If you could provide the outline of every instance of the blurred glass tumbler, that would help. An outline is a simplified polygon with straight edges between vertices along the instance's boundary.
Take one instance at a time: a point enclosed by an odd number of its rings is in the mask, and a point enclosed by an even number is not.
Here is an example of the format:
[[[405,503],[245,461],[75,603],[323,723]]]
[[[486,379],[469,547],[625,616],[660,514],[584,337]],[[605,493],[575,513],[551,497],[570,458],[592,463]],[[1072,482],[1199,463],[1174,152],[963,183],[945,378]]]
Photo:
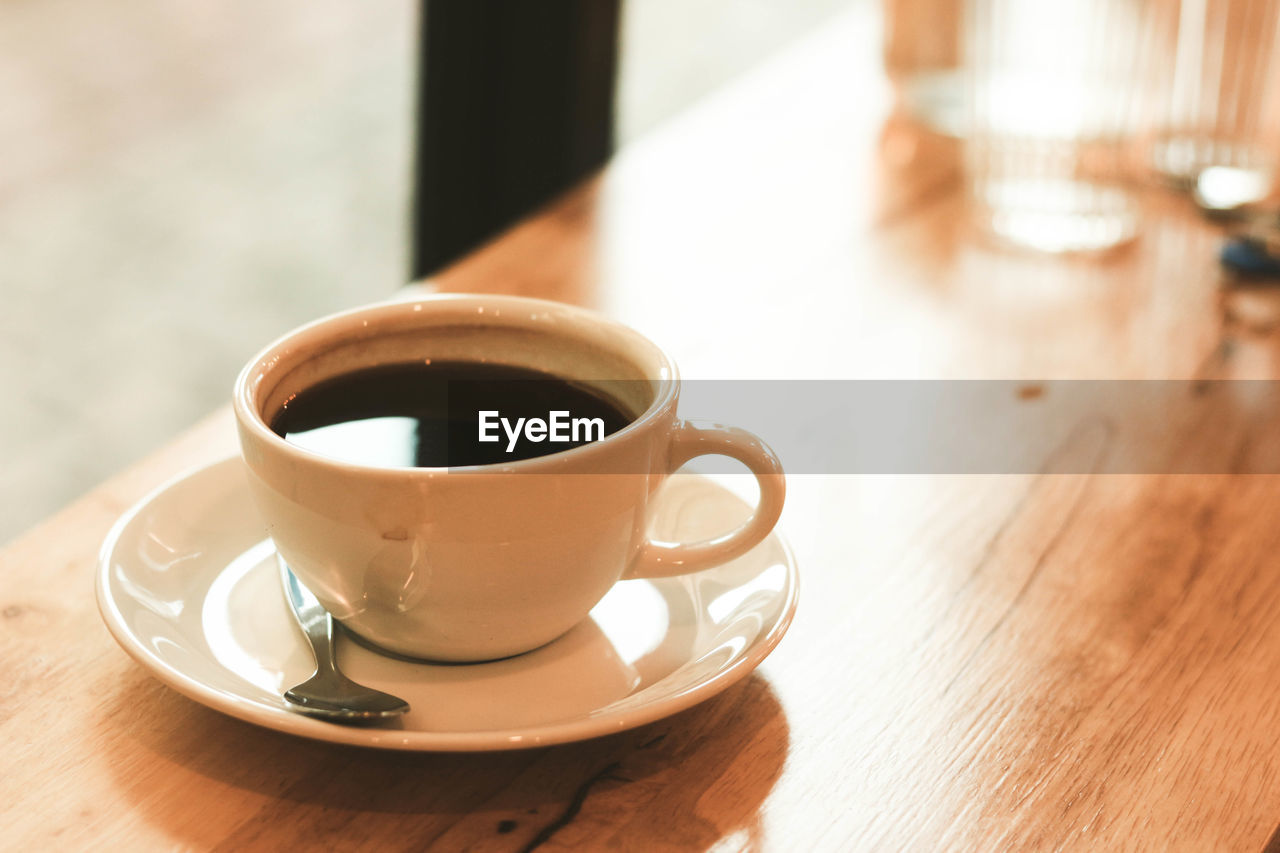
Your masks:
[[[1126,169],[1127,149],[1136,132],[1138,103],[1143,89],[1142,39],[1145,4],[1159,0],[1079,0],[1062,4],[1037,0],[968,0],[965,44],[972,127],[966,150],[970,211],[978,227],[1000,242],[1048,252],[1086,252],[1103,250],[1128,241],[1137,234],[1138,212]]]
[[[1166,96],[1158,129],[1150,149],[1150,166],[1173,185],[1188,189],[1205,169],[1215,167],[1251,172],[1273,180],[1280,152],[1280,0],[1184,0],[1170,7],[1177,21],[1168,28],[1172,66],[1165,84]]]

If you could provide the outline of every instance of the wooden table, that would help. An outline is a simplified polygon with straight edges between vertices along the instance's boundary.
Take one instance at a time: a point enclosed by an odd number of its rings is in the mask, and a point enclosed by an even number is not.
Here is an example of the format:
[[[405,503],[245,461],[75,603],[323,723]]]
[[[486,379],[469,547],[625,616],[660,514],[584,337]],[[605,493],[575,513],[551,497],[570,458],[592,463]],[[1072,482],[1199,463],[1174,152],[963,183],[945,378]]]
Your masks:
[[[1097,476],[1056,474],[956,477],[793,476],[782,528],[796,549],[804,582],[798,618],[781,647],[752,677],[706,704],[645,728],[579,744],[506,754],[450,755],[389,754],[299,740],[221,716],[160,685],[114,645],[94,610],[92,580],[98,546],[115,517],[179,470],[235,452],[229,412],[225,409],[0,551],[0,846],[15,849],[480,849],[1120,849],[1262,850],[1280,820],[1280,573],[1276,569],[1280,480],[1266,476]],[[1224,298],[1214,258],[1218,238],[1172,198],[1152,195],[1140,241],[1101,260],[1059,260],[1002,253],[972,239],[964,226],[955,148],[891,116],[871,21],[856,11],[620,155],[605,173],[437,278],[439,289],[534,294],[594,305],[661,341],[692,377],[1102,378],[1275,377],[1275,306],[1266,295]]]

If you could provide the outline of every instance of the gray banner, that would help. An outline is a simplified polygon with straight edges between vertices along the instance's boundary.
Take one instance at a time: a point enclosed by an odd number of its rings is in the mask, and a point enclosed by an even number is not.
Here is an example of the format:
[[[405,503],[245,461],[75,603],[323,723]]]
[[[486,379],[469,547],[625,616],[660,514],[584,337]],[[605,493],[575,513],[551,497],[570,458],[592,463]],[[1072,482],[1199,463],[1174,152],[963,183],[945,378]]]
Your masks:
[[[752,431],[773,447],[789,474],[1012,474],[1041,472],[1155,474],[1280,473],[1280,382],[1263,381],[685,381],[679,410],[683,418],[714,420]],[[710,470],[734,471],[736,463],[725,461]]]

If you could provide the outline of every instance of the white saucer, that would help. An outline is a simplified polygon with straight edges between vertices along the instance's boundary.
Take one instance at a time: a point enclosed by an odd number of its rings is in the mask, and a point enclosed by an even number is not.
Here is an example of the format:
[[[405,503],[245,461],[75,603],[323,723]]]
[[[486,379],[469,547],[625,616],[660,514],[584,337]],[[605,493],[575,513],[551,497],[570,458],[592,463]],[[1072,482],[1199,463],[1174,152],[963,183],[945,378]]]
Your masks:
[[[311,675],[311,652],[288,610],[277,576],[274,548],[251,504],[239,459],[228,459],[173,481],[144,499],[115,525],[104,543],[97,578],[98,605],[109,630],[124,649],[161,681],[200,703],[255,724],[320,740],[391,749],[450,751],[514,749],[580,740],[645,724],[702,702],[750,673],[774,648],[789,626],[797,600],[797,573],[791,552],[775,532],[745,557],[699,574],[665,580],[620,582],[579,626],[549,645],[516,658],[476,665],[434,665],[389,658],[342,637],[339,642],[340,665],[355,680],[403,697],[413,706],[398,728],[356,728],[325,723],[289,711],[282,691]],[[693,540],[726,531],[750,512],[743,502],[715,482],[693,474],[670,477],[655,505],[653,534],[665,540]]]

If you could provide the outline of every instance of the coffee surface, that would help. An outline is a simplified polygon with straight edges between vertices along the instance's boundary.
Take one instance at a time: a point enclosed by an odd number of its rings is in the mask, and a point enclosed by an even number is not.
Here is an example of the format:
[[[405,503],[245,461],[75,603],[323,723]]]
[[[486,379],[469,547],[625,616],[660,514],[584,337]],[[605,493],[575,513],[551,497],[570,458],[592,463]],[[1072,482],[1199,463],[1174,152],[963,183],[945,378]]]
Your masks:
[[[306,389],[290,399],[270,421],[271,429],[291,443],[323,455],[356,464],[381,467],[439,467],[503,463],[567,450],[614,433],[632,420],[618,405],[586,386],[530,368],[466,361],[433,361],[377,366],[339,375]]]

